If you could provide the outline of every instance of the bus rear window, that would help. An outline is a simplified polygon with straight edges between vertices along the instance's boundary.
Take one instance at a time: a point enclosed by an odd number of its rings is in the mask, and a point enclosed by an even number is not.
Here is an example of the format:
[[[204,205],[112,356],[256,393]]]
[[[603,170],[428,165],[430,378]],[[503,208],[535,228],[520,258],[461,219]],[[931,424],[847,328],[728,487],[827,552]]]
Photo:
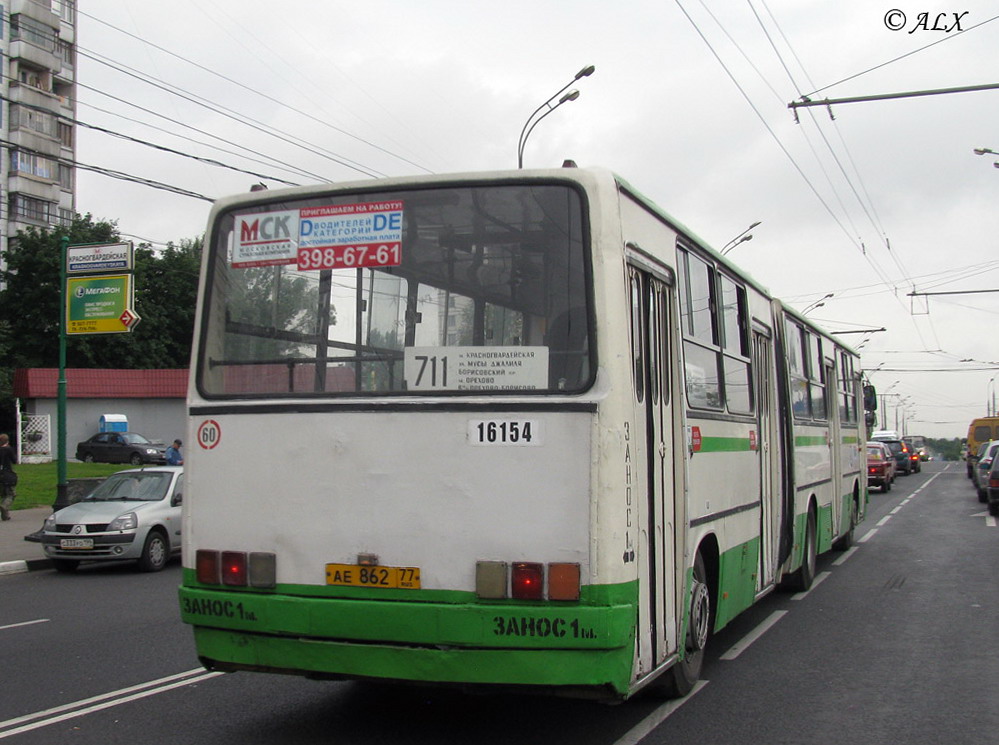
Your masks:
[[[444,393],[575,392],[589,386],[592,372],[582,201],[577,191],[562,185],[491,185],[374,193],[331,194],[320,198],[255,205],[221,214],[214,227],[204,304],[197,381],[205,397],[278,397]]]

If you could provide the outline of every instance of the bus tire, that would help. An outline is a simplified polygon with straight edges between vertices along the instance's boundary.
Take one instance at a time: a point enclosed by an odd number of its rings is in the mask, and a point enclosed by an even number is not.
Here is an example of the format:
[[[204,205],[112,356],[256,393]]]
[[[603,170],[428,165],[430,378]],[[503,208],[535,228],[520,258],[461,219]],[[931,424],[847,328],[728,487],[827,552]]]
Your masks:
[[[684,637],[684,656],[660,677],[653,686],[654,692],[669,698],[680,698],[690,692],[699,680],[703,665],[704,655],[711,629],[712,607],[705,562],[699,551],[694,562],[690,604],[688,612],[686,633]]]
[[[807,516],[802,561],[801,566],[788,579],[786,583],[787,588],[792,591],[803,592],[810,588],[815,577],[817,553],[816,519],[814,511],[810,509]]]

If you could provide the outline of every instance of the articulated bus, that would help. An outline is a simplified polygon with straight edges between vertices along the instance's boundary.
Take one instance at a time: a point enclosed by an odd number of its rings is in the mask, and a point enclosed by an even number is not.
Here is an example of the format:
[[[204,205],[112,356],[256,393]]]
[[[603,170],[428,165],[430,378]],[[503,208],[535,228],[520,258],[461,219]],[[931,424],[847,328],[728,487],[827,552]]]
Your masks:
[[[695,686],[710,636],[779,584],[808,588],[821,553],[849,545],[867,504],[861,377],[857,355],[778,300],[621,179],[603,169],[562,169],[386,179],[251,193],[220,200],[212,211],[205,244],[191,375],[181,613],[193,628],[199,660],[209,669],[432,684],[622,700],[644,689],[676,697]]]

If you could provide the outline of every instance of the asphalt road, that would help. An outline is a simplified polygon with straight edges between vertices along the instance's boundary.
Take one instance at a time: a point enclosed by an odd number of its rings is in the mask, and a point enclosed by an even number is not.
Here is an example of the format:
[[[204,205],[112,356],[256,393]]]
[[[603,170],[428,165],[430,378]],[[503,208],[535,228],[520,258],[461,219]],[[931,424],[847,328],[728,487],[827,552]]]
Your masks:
[[[84,568],[74,576],[47,570],[0,577],[0,741],[15,743],[255,744],[562,743],[605,745],[672,743],[983,743],[997,740],[999,709],[989,684],[999,680],[999,655],[994,650],[994,632],[999,626],[999,529],[978,502],[961,464],[929,464],[921,474],[900,477],[890,494],[875,493],[855,549],[820,558],[818,583],[804,596],[774,592],[712,639],[701,687],[679,703],[640,697],[619,706],[546,698],[473,695],[444,690],[311,681],[281,676],[207,674],[198,667],[189,630],[178,621],[176,594],[181,572],[176,560],[161,574],[140,574],[128,565]]]

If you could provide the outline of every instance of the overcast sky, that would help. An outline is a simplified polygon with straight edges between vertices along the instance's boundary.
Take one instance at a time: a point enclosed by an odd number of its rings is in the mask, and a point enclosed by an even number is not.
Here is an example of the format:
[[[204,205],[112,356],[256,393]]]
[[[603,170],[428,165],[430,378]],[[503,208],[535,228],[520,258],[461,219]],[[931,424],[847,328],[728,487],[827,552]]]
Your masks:
[[[518,135],[531,112],[591,63],[597,72],[575,84],[581,95],[546,118],[532,133],[525,150],[525,167],[557,167],[565,159],[614,170],[706,241],[720,248],[754,222],[762,223],[730,255],[765,286],[800,310],[822,301],[809,315],[831,331],[887,330],[841,337],[859,348],[872,381],[888,397],[888,426],[937,437],[964,437],[971,417],[986,415],[999,374],[999,335],[989,332],[999,318],[999,293],[921,296],[912,293],[999,289],[999,156],[975,156],[973,148],[999,148],[999,90],[837,105],[799,110],[800,125],[786,105],[804,95],[820,100],[999,83],[999,5],[986,0],[946,4],[892,0],[617,0],[509,0],[501,5],[454,0],[272,3],[259,0],[79,0],[78,117],[82,122],[233,167],[222,168],[81,127],[77,157],[81,163],[121,172],[213,199],[265,181],[270,187],[388,176],[516,168]],[[83,171],[78,176],[78,211],[112,221],[133,240],[163,244],[202,235],[211,202]]]

